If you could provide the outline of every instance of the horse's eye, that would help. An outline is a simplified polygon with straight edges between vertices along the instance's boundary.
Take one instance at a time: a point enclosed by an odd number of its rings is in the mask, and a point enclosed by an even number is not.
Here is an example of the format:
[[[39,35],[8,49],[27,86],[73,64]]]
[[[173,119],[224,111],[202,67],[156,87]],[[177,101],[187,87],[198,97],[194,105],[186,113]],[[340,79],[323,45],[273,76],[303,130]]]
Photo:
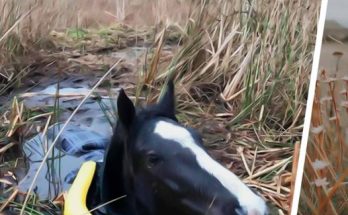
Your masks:
[[[148,153],[147,156],[147,167],[150,168],[154,167],[154,166],[160,162],[160,157],[156,154],[152,152],[150,153]]]

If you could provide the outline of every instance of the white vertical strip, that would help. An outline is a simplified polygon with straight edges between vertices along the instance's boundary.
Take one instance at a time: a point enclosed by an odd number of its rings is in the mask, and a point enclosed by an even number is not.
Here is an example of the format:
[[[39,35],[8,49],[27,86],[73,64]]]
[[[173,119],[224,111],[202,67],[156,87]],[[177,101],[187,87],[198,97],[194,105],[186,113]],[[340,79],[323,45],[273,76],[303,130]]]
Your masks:
[[[322,43],[323,35],[325,20],[327,9],[328,0],[322,0],[319,20],[317,28],[317,35],[314,54],[311,75],[310,83],[305,116],[304,126],[302,136],[300,152],[298,165],[296,179],[295,183],[293,201],[291,211],[291,215],[297,215],[298,209],[299,200],[304,169],[305,159],[307,146],[311,121],[312,112],[317,76],[319,72],[319,63]]]

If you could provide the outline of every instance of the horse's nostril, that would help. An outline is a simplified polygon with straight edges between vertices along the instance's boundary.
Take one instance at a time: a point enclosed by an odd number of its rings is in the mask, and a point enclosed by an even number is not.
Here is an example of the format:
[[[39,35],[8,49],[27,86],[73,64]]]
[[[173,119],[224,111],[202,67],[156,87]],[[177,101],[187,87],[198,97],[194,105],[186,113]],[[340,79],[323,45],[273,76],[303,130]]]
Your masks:
[[[240,207],[241,206],[236,206],[233,204],[227,204],[229,205],[225,205],[223,209],[223,214],[226,215],[234,214],[239,215],[248,215],[248,213],[245,209]]]
[[[208,214],[211,215],[249,215],[246,210],[245,210],[237,205],[233,204],[217,205],[215,207],[211,207]]]
[[[247,211],[245,209],[241,208],[237,208],[236,210],[235,208],[235,213],[238,215],[249,215]]]

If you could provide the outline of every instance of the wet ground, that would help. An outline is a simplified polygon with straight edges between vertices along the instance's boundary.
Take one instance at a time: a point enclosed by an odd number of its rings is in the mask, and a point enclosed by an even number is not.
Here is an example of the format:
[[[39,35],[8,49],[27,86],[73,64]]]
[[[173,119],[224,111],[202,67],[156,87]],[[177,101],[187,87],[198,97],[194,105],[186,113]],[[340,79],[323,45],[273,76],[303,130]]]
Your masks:
[[[95,84],[104,74],[109,66],[121,59],[122,61],[82,106],[70,122],[66,132],[62,135],[41,172],[34,187],[34,191],[40,199],[53,199],[69,187],[82,162],[89,160],[101,161],[104,149],[112,134],[112,127],[115,122],[116,107],[115,103],[119,89],[134,86],[138,80],[135,78],[140,70],[139,66],[149,51],[149,47],[139,46],[134,46],[115,51],[96,54],[87,53],[70,55],[66,61],[70,66],[60,69],[55,66],[48,66],[44,69],[40,68],[31,72],[30,79],[23,81],[23,85],[10,94],[2,98],[2,102],[16,95],[23,103],[26,109],[38,112],[43,114],[49,110],[54,112],[55,121],[64,123]],[[31,137],[24,141],[23,148],[26,158],[27,174],[17,178],[18,187],[21,192],[25,192],[29,187],[43,157],[59,130],[56,123],[45,132],[47,117],[38,117],[37,130],[44,131],[40,133],[32,132]],[[81,149],[73,152],[64,147],[64,142],[69,141],[84,144],[89,141],[99,142],[99,146],[93,145],[87,152]],[[172,55],[174,47],[164,46],[163,54]],[[97,153],[88,153],[92,151]],[[53,124],[52,120],[49,124]]]

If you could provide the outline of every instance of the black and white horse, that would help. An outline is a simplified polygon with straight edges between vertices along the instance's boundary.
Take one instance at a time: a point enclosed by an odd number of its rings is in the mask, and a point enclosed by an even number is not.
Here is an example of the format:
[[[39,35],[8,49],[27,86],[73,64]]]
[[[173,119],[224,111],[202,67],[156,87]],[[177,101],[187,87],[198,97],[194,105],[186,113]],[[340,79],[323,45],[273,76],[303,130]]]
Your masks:
[[[202,139],[193,129],[187,128],[179,124],[175,116],[174,84],[170,80],[165,94],[157,104],[138,110],[134,106],[122,89],[117,101],[119,120],[115,129],[112,141],[108,148],[104,162],[104,170],[102,176],[101,191],[102,201],[106,202],[123,195],[128,195],[123,199],[106,206],[107,214],[132,215],[261,215],[267,214],[267,207],[264,200],[252,191],[235,175],[212,158],[205,150],[202,145]]]

